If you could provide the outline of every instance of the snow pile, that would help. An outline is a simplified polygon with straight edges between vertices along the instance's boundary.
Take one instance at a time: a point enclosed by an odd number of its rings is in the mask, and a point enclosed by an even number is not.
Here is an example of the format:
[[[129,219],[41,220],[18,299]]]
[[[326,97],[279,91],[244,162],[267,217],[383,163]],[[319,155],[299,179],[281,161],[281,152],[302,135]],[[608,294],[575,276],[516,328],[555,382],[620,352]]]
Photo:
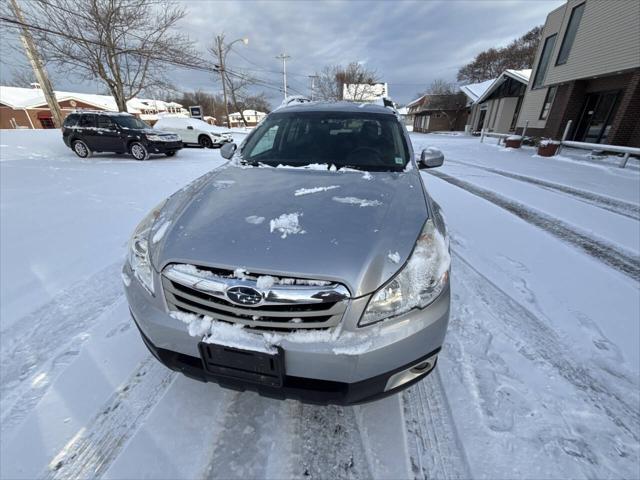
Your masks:
[[[542,147],[546,147],[552,145],[559,145],[562,143],[559,141],[549,139],[545,139],[540,142],[540,146]]]
[[[397,252],[390,252],[388,253],[388,257],[393,263],[397,264],[399,263],[401,258],[399,252],[395,251]]]
[[[289,235],[306,233],[299,224],[299,217],[303,214],[295,212],[296,213],[283,214],[276,218],[270,221],[270,230],[272,233],[277,230],[282,234],[281,238],[285,238]]]
[[[372,180],[373,178],[373,177],[369,171],[365,171],[363,175],[362,176],[363,179],[368,180]]]
[[[274,277],[267,275],[263,276],[261,276],[257,278],[256,283],[257,288],[262,289],[267,289],[271,288],[274,284],[276,279]]]
[[[179,272],[197,276],[205,278],[210,278],[214,277],[213,273],[209,271],[205,270],[199,270],[196,266],[189,264],[175,264],[172,268]]]
[[[356,205],[360,207],[367,207],[378,206],[382,205],[382,202],[375,200],[360,199],[355,197],[333,197],[332,200],[340,203]]]
[[[322,192],[334,189],[340,188],[340,186],[336,185],[333,185],[324,187],[302,188],[295,191],[294,195],[299,196]]]
[[[168,228],[171,224],[171,221],[165,221],[158,229],[155,233],[152,238],[152,243],[155,244],[159,242],[164,236]]]
[[[213,320],[210,316],[198,316],[193,314],[177,311],[172,311],[169,315],[173,318],[187,324],[189,335],[195,337],[200,337],[210,332]]]
[[[327,164],[323,164],[313,163],[315,164],[297,165],[292,165],[278,164],[276,168],[283,169],[298,169],[315,170],[319,170],[326,171],[329,169]],[[272,168],[271,165],[267,167]],[[334,169],[335,171],[335,166]]]
[[[246,222],[251,224],[258,225],[264,222],[265,218],[266,217],[251,215],[253,216],[244,217]]]
[[[523,137],[519,135],[511,135],[506,138],[506,140],[511,141],[521,141]]]
[[[233,275],[234,277],[239,279],[244,280],[247,278],[247,271],[243,268],[236,268],[233,273]]]

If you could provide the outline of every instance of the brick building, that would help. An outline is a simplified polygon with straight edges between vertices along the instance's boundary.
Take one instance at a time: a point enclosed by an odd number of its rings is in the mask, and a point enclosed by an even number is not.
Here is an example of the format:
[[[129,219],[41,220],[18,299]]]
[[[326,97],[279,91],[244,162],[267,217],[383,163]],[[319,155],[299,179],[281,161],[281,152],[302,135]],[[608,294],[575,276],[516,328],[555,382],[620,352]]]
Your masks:
[[[618,0],[614,2],[594,0],[568,0],[566,4],[554,10],[548,15],[543,32],[543,38],[536,57],[532,79],[528,86],[517,124],[518,133],[527,125],[527,135],[560,139],[570,119],[569,140],[640,147],[640,47],[640,3],[636,0]]]
[[[425,133],[437,131],[459,131],[464,130],[469,112],[465,95],[461,93],[443,95],[427,94],[407,104],[407,116],[413,119],[413,131]]]

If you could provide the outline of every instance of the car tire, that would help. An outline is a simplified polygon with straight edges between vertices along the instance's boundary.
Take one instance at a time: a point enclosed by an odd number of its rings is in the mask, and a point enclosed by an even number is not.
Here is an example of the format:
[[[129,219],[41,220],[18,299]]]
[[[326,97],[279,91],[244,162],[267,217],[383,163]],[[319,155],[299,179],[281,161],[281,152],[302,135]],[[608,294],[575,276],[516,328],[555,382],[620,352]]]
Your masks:
[[[130,146],[130,153],[136,160],[141,161],[147,160],[149,158],[149,154],[147,149],[142,143],[138,142],[133,142]]]
[[[198,140],[199,145],[204,148],[213,148],[213,143],[210,137],[209,137],[205,135],[201,135]]]
[[[75,140],[72,144],[72,148],[74,152],[78,157],[83,158],[87,158],[91,156],[92,152],[84,141],[80,140]]]
[[[175,156],[176,152],[174,151],[169,151],[171,152],[167,152],[164,154],[168,157],[172,157]]]

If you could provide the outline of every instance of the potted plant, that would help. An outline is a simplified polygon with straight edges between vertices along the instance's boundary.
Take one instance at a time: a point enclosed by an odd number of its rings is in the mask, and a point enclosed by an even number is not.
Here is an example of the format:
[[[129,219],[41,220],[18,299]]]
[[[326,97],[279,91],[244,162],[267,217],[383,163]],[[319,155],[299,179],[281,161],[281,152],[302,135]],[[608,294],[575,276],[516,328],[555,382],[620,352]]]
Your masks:
[[[520,148],[522,143],[522,136],[516,135],[511,135],[505,139],[505,147],[508,148]]]
[[[550,157],[555,155],[561,142],[550,139],[542,139],[539,144],[537,150],[537,155],[544,157]]]

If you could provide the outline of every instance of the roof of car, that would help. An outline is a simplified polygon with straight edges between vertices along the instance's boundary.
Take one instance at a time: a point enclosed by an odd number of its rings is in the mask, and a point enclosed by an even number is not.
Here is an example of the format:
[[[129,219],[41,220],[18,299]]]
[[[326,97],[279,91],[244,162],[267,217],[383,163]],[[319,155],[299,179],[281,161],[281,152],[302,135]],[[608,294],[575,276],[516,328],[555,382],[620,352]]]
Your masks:
[[[381,105],[366,103],[358,103],[342,101],[336,102],[315,101],[315,102],[294,103],[277,109],[277,113],[288,112],[340,112],[353,113],[360,112],[394,115],[394,111]]]
[[[79,109],[69,113],[72,114],[92,114],[110,116],[133,116],[132,114],[125,112],[117,112],[98,110],[93,110]]]

